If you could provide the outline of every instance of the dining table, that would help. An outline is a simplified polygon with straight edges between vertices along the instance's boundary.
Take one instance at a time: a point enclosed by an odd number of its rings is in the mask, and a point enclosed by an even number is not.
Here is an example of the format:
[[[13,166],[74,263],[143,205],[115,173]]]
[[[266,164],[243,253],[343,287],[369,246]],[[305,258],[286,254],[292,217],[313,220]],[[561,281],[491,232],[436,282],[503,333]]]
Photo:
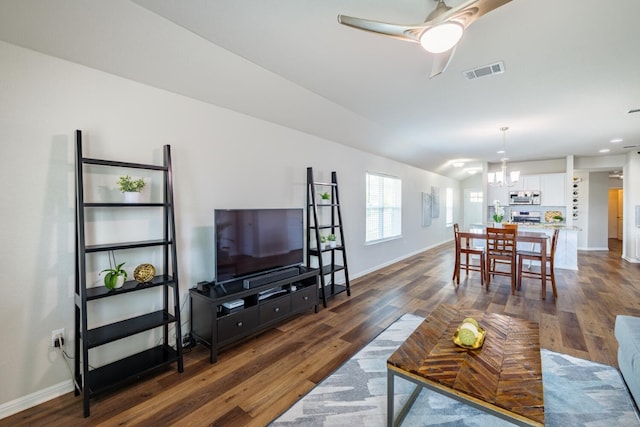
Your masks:
[[[542,295],[546,295],[547,259],[547,242],[549,238],[549,235],[543,232],[521,231],[517,231],[516,238],[516,245],[519,243],[532,243],[540,245],[541,263],[540,267],[541,275],[541,279]],[[471,242],[474,240],[482,240],[486,242],[487,235],[483,229],[478,228],[459,232],[461,244],[471,249]],[[489,271],[488,265],[486,270]]]

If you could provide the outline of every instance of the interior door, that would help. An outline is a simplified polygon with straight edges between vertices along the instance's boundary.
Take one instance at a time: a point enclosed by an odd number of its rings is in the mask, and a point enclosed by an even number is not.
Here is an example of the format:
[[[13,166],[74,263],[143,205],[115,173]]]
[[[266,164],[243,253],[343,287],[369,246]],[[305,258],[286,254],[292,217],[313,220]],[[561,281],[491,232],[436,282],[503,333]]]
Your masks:
[[[618,234],[618,198],[616,189],[609,189],[608,194],[608,238],[612,239],[617,238]]]
[[[472,224],[482,224],[484,215],[483,213],[484,201],[482,189],[470,189],[468,188],[464,190],[464,216],[462,229],[466,230],[470,229]]]
[[[614,238],[621,241],[623,237],[623,189],[609,189],[608,206],[608,238]]]
[[[621,241],[623,240],[623,211],[624,213],[623,204],[623,190],[618,188],[617,193],[617,239]]]

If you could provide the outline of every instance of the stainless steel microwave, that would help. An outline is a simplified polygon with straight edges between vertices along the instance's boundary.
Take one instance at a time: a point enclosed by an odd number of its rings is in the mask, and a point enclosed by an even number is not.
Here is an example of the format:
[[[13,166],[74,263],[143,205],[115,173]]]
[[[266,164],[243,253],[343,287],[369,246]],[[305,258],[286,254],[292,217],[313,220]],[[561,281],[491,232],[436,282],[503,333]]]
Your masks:
[[[540,191],[510,191],[509,204],[512,205],[540,205],[541,202]]]

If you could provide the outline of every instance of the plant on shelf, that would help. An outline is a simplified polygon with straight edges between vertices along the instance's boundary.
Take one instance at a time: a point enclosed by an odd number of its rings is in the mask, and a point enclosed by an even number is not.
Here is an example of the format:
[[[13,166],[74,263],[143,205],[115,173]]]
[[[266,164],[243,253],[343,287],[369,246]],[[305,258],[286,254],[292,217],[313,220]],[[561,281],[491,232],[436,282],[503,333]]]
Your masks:
[[[331,248],[335,248],[336,246],[336,235],[334,234],[329,234],[327,237],[327,239]]]
[[[504,216],[505,210],[503,206],[502,207],[499,200],[495,200],[494,203],[494,212],[493,219],[494,223],[502,223]]]
[[[125,193],[126,192],[140,192],[144,187],[146,183],[142,178],[136,180],[127,175],[120,177],[118,182],[119,186],[121,192]]]
[[[562,215],[556,215],[552,217],[554,218],[553,219],[558,222],[562,222],[564,219]]]
[[[118,183],[121,192],[123,192],[125,196],[125,203],[135,203],[139,201],[139,196],[140,192],[146,183],[142,178],[138,179],[134,179],[129,176],[130,175],[120,176]]]
[[[320,246],[320,250],[326,249],[325,248],[327,240],[327,237],[323,235],[320,235],[319,240]]]
[[[106,288],[110,290],[121,287],[124,283],[128,276],[127,272],[122,267],[125,263],[116,264],[115,257],[112,251],[110,254],[109,262],[112,268],[105,269],[100,272],[100,274],[107,272],[104,278],[104,283]]]
[[[323,202],[329,202],[331,198],[330,194],[328,192],[324,192],[320,194],[320,196]]]

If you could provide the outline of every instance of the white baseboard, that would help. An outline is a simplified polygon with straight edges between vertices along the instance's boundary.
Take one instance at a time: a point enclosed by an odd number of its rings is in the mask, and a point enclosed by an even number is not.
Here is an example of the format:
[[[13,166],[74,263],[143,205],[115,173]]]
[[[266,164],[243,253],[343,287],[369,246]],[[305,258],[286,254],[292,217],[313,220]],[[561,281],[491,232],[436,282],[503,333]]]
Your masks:
[[[631,263],[640,263],[640,259],[626,256],[622,256],[622,259]]]
[[[67,380],[14,400],[0,405],[0,419],[2,419],[50,400],[74,391],[73,381]]]
[[[410,253],[404,255],[400,257],[384,263],[375,266],[369,269],[350,275],[350,280],[361,277],[374,272],[378,270],[404,260],[413,256],[434,248],[452,240],[448,240],[443,242],[437,243],[428,247],[422,248]]]

